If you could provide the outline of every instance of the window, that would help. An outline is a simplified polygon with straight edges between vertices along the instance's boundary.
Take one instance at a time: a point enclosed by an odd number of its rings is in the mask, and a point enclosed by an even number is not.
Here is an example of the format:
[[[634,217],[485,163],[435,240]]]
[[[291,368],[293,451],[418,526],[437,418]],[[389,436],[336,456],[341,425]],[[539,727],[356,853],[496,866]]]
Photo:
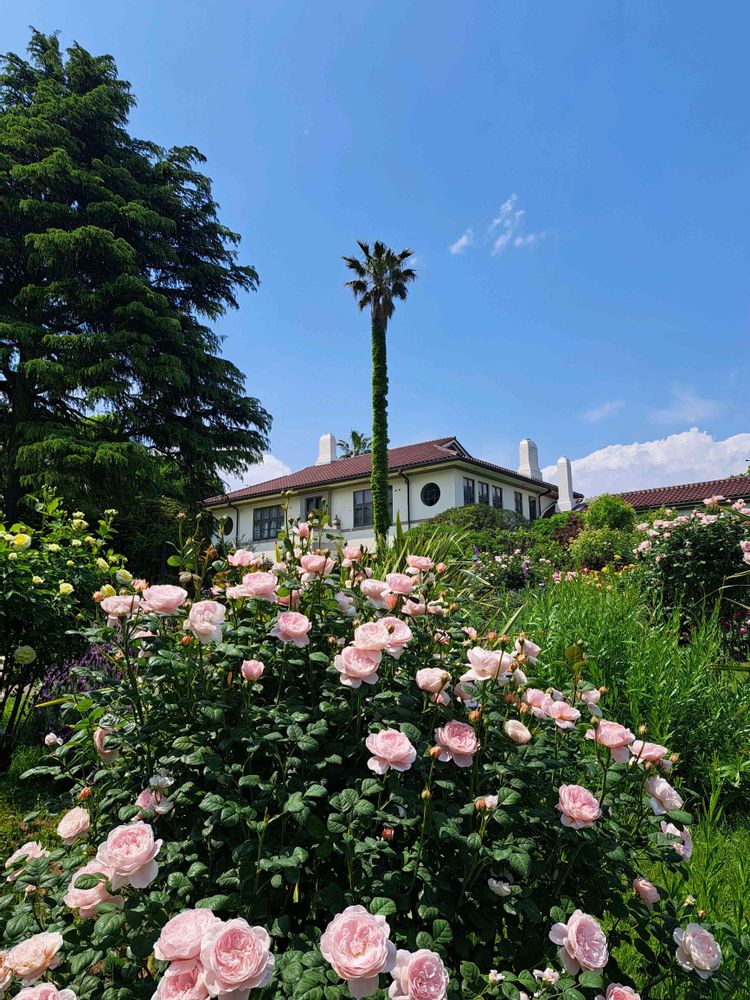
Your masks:
[[[267,507],[255,509],[253,513],[253,541],[270,540],[275,540],[283,526],[284,514],[281,504]]]
[[[439,486],[435,483],[430,482],[424,485],[421,491],[420,496],[422,503],[426,506],[431,507],[438,503],[441,494]]]
[[[518,491],[514,491],[514,498],[515,512],[518,514],[523,516],[523,494]]]
[[[305,500],[305,518],[307,519],[315,512],[321,513],[325,510],[326,504],[325,497],[321,495],[307,497]]]
[[[479,481],[478,504],[489,505],[489,484]]]
[[[373,522],[372,495],[370,489],[366,489],[353,492],[353,528],[372,526]],[[392,487],[389,485],[389,513],[392,519],[393,498],[392,497]]]
[[[471,478],[463,477],[464,506],[465,505],[475,504],[475,481]]]
[[[537,497],[529,497],[529,519],[532,521],[537,518]]]
[[[492,489],[492,504],[493,508],[499,509],[503,509],[503,490],[501,487],[493,486]]]
[[[223,521],[223,532],[224,536],[230,536],[234,528],[234,522],[232,516],[227,516]]]

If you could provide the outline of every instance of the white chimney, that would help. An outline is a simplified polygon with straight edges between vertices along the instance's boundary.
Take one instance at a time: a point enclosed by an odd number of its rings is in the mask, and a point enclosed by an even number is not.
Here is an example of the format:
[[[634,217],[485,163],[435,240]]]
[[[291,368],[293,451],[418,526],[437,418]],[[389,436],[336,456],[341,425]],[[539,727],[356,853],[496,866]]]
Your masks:
[[[321,465],[333,463],[337,460],[337,445],[335,436],[329,433],[321,435],[319,445],[319,455],[314,465]]]
[[[521,441],[519,447],[519,466],[518,470],[519,474],[535,480],[542,481],[543,478],[539,464],[538,451],[537,446],[533,440],[526,438]]]
[[[561,512],[566,512],[572,510],[576,503],[573,493],[572,476],[572,472],[570,460],[566,457],[559,457],[557,464],[558,507]]]

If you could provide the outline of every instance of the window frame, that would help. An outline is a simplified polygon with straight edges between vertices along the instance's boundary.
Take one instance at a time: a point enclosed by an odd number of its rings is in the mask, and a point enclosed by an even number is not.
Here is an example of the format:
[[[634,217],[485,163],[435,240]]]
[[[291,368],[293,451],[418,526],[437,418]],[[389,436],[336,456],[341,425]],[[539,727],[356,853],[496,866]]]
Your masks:
[[[327,502],[325,494],[317,494],[315,495],[309,495],[304,498],[304,516],[307,520],[312,514],[316,509],[322,513],[326,512]],[[310,506],[310,501],[320,501],[319,505]]]
[[[429,508],[433,507],[439,503],[442,493],[440,487],[436,482],[430,481],[423,485],[420,491],[420,501],[424,506]],[[432,502],[425,501],[424,492],[429,489],[432,488],[438,492],[435,498]]]
[[[537,519],[539,515],[539,511],[538,498],[535,496],[530,496],[528,501],[529,507],[529,520],[533,521]]]
[[[520,516],[524,516],[523,511],[523,492],[516,490],[514,492],[514,507],[515,513],[519,514]]]
[[[253,508],[253,517],[252,538],[253,542],[262,541],[275,541],[284,525],[284,509],[281,504]],[[276,512],[269,515],[268,512]]]
[[[478,490],[477,503],[483,505],[490,506],[490,487],[488,482],[478,481]]]
[[[374,519],[372,503],[372,490],[368,487],[360,490],[354,490],[352,497],[352,508],[353,514],[352,525],[354,529],[372,527],[374,524]],[[370,520],[358,522],[357,517],[358,508],[366,512],[369,509]],[[391,522],[393,517],[393,487],[389,483],[389,511]],[[358,494],[363,496],[369,494],[369,504],[366,500],[358,505],[357,498]]]
[[[474,504],[476,501],[476,480],[470,477],[464,476],[463,479],[463,505],[465,506]],[[470,483],[470,495],[471,499],[467,499],[468,494],[467,491]]]
[[[503,503],[504,499],[503,494],[503,486],[492,485],[491,494],[491,506],[495,509],[504,509]],[[499,499],[499,504],[495,502],[498,497]]]

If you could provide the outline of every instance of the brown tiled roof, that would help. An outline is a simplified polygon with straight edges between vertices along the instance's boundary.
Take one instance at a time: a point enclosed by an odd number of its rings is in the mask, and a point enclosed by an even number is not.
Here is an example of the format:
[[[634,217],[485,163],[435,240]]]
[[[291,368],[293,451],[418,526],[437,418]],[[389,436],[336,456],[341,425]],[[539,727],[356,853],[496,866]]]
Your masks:
[[[750,499],[750,477],[741,475],[724,479],[688,484],[647,489],[615,494],[633,506],[637,510],[642,509],[700,504],[706,498],[720,495],[729,499]]]
[[[207,499],[204,503],[209,506],[265,495],[369,477],[371,470],[371,457],[370,453],[337,460],[333,463],[309,466],[297,472]],[[388,453],[388,468],[392,471],[455,461],[459,459],[469,464],[520,480],[529,484],[548,488],[550,495],[557,498],[557,486],[528,478],[512,470],[475,459],[467,453],[454,437],[447,437],[390,449]]]

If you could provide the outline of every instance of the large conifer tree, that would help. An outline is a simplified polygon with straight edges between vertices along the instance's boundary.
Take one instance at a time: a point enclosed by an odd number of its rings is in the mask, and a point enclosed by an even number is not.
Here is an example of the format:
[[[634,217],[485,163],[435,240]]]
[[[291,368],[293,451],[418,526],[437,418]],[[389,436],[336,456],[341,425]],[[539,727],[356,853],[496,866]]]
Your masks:
[[[127,482],[128,469],[173,466],[189,499],[215,491],[219,469],[235,471],[261,456],[271,419],[256,399],[245,394],[243,373],[219,355],[219,339],[210,326],[228,307],[237,307],[237,292],[257,287],[256,270],[237,262],[238,236],[220,222],[209,179],[199,170],[205,158],[192,146],[165,149],[130,135],[127,125],[134,98],[111,56],[93,56],[76,44],[62,53],[56,36],[32,32],[28,60],[9,53],[0,65],[0,443],[2,447],[2,505],[12,517],[23,493],[45,481],[61,484],[74,502],[82,504],[103,483]]]

